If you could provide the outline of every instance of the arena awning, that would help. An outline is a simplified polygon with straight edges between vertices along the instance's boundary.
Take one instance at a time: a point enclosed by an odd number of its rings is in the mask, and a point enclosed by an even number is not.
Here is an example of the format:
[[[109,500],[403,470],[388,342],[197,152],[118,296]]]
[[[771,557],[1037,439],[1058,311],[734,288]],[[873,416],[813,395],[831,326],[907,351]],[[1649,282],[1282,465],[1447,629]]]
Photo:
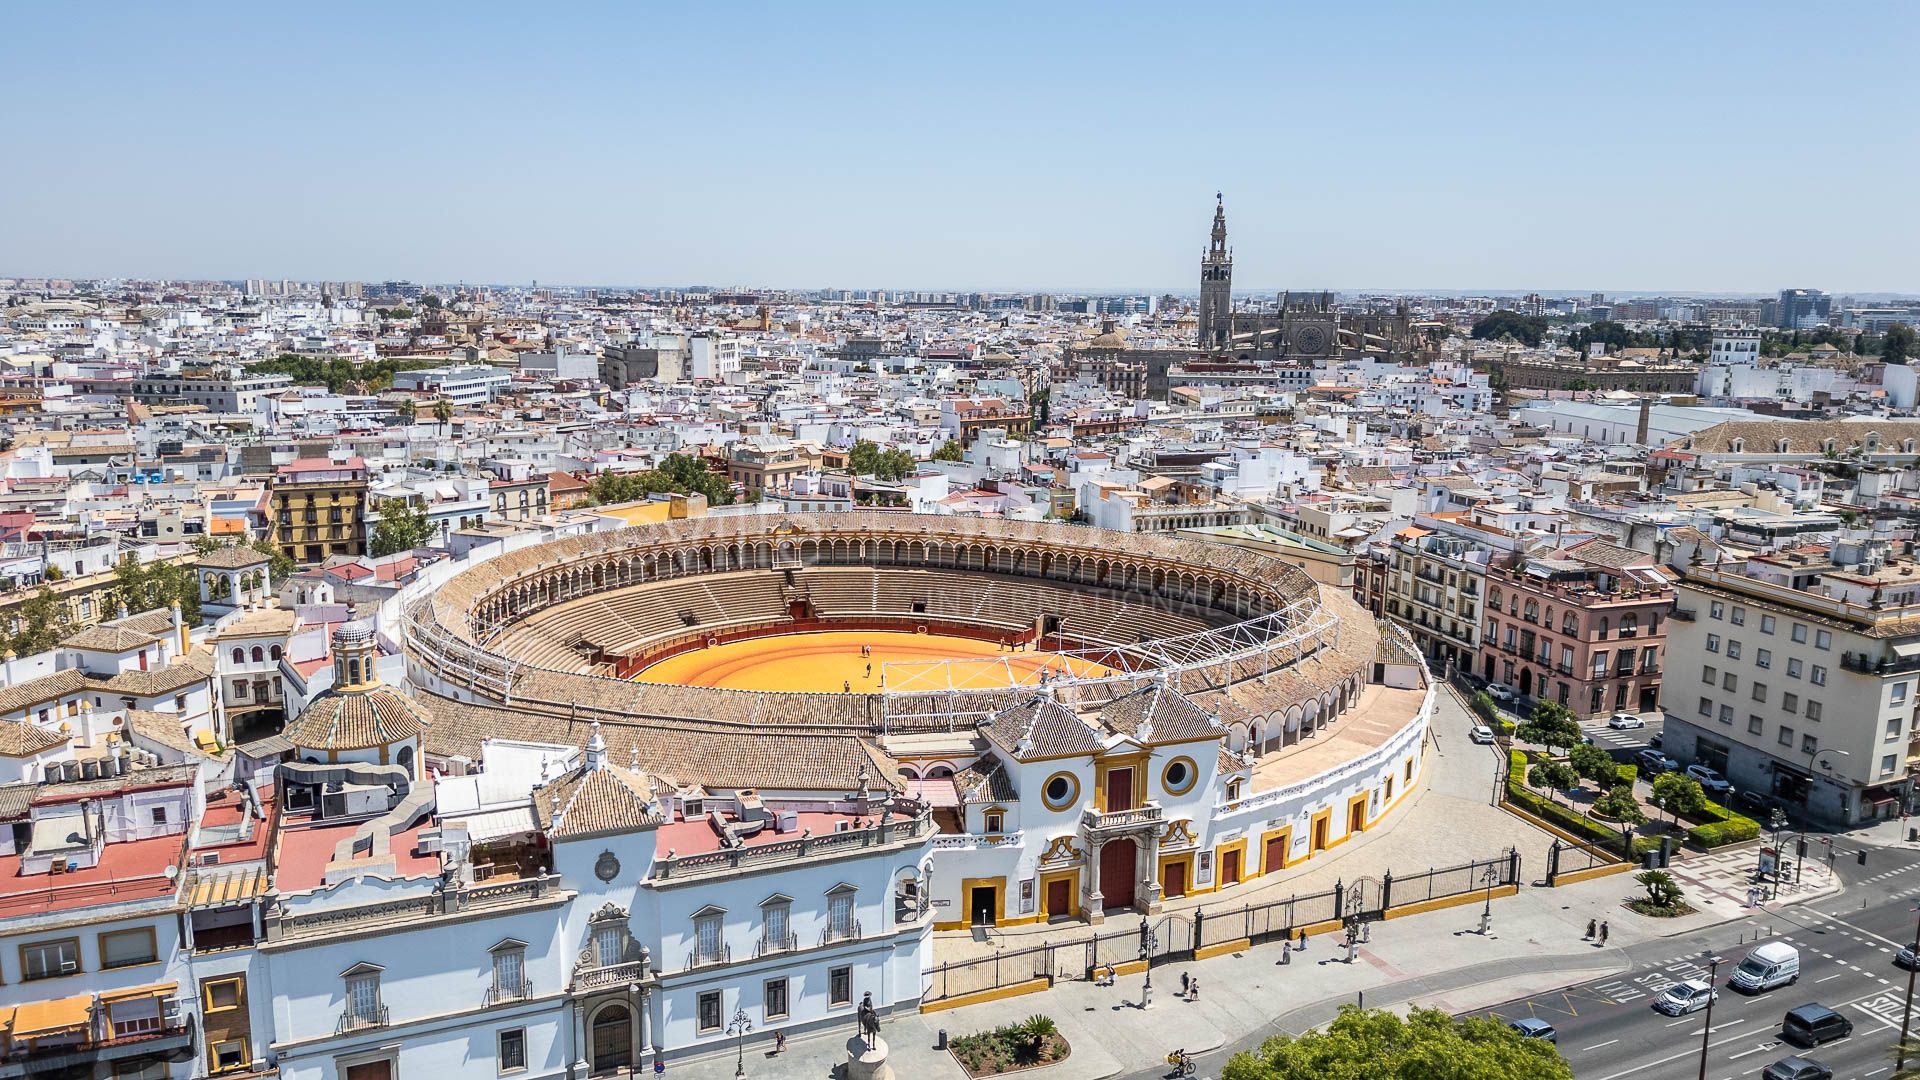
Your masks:
[[[960,804],[957,788],[953,778],[940,778],[938,779],[908,779],[904,780],[909,797],[923,802],[933,808],[957,808]]]
[[[459,820],[464,826],[472,843],[483,843],[515,835],[535,833],[540,831],[532,806],[519,806],[503,809],[470,814]]]

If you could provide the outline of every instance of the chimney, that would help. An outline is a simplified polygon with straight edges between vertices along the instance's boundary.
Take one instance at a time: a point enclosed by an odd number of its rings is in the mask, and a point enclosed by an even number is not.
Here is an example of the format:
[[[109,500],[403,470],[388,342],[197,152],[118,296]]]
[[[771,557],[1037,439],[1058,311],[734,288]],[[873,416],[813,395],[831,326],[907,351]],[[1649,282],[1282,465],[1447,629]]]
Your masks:
[[[1644,397],[1640,400],[1635,443],[1643,447],[1648,446],[1649,427],[1651,400]]]

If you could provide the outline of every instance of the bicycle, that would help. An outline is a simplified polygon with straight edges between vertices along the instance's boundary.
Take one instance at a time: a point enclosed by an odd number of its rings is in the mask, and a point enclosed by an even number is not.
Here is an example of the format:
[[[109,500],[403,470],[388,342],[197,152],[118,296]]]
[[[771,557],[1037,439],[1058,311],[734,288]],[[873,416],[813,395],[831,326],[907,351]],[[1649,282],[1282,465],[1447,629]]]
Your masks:
[[[1193,1076],[1197,1071],[1197,1063],[1194,1058],[1183,1049],[1178,1049],[1166,1055],[1166,1063],[1173,1067],[1173,1071],[1167,1075],[1179,1077]]]

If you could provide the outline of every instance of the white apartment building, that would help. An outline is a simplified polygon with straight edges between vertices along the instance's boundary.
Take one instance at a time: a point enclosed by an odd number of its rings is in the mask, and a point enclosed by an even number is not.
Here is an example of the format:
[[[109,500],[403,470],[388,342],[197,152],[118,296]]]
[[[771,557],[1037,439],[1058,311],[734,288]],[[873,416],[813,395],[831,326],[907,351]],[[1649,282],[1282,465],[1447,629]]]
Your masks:
[[[457,407],[477,406],[486,402],[511,383],[511,375],[504,370],[485,365],[458,365],[453,366],[395,372],[393,387],[397,390],[439,394]]]
[[[1920,569],[1908,558],[1893,560],[1857,545],[1840,544],[1835,550],[1847,564],[1802,551],[1748,558],[1743,566],[1694,566],[1676,586],[1676,607],[1668,626],[1668,666],[1660,703],[1667,718],[1663,750],[1684,763],[1701,762],[1723,772],[1738,790],[1755,791],[1804,810],[1817,819],[1842,825],[1898,815],[1912,794],[1911,770],[1920,760],[1914,732],[1920,690]]]

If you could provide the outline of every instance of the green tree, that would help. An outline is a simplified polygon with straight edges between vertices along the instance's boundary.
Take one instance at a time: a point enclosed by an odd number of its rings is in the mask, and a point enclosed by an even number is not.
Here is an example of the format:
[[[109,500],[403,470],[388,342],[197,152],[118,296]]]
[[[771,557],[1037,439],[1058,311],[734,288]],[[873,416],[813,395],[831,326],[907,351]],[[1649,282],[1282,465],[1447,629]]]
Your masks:
[[[1629,785],[1620,785],[1609,790],[1596,801],[1593,808],[1597,814],[1628,825],[1644,824],[1648,819]]]
[[[1694,779],[1679,772],[1666,772],[1654,778],[1651,787],[1653,804],[1669,813],[1677,824],[1678,817],[1695,815],[1704,810],[1708,800],[1700,784]]]
[[[1221,1073],[1222,1080],[1572,1080],[1573,1073],[1552,1044],[1522,1037],[1500,1021],[1484,1017],[1455,1018],[1440,1010],[1415,1008],[1404,1018],[1386,1010],[1366,1010],[1343,1004],[1339,1016],[1323,1030],[1269,1038],[1255,1051],[1234,1055]]]
[[[431,293],[422,294],[421,301],[422,306],[431,311],[438,311],[442,309],[443,305],[443,301],[438,295]]]
[[[1604,788],[1611,787],[1618,774],[1618,769],[1610,754],[1594,745],[1582,743],[1571,747],[1569,753],[1569,764],[1581,779],[1594,782],[1598,786]]]
[[[437,399],[433,407],[434,420],[444,426],[447,433],[450,434],[450,423],[453,416],[453,407],[451,402],[444,397]]]
[[[1636,875],[1635,880],[1646,890],[1648,903],[1656,907],[1665,908],[1670,907],[1681,899],[1682,891],[1678,883],[1666,870],[1645,870]]]
[[[1034,392],[1029,403],[1036,418],[1036,427],[1043,428],[1050,423],[1050,388],[1042,388]]]
[[[964,461],[964,449],[957,440],[948,440],[932,454],[932,459],[937,461],[958,462]]]
[[[410,423],[417,419],[418,407],[417,402],[411,398],[405,398],[396,404],[395,411],[401,418]]]
[[[877,444],[863,440],[857,442],[849,452],[848,468],[857,475],[870,475],[881,481],[898,481],[912,474],[917,468],[917,460],[905,450],[882,450]]]
[[[1882,337],[1879,355],[1883,361],[1896,364],[1905,364],[1916,355],[1916,334],[1912,327],[1904,323],[1895,323],[1890,326]]]
[[[371,544],[371,553],[377,557],[410,550],[431,542],[437,530],[424,504],[408,499],[382,499],[376,507],[381,519],[375,526]]]
[[[196,555],[203,556],[210,554],[221,546],[220,542],[210,535],[202,534],[195,538],[192,544],[192,548]]]
[[[600,472],[588,482],[588,496],[591,505],[609,505],[637,501],[660,493],[699,494],[705,496],[710,505],[727,505],[735,500],[730,486],[724,477],[711,471],[703,460],[690,455],[676,453],[667,455],[657,468],[635,473]]]
[[[249,545],[252,549],[269,557],[269,571],[274,582],[283,582],[296,571],[296,564],[292,557],[288,555],[266,538],[252,540]]]
[[[1528,720],[1515,730],[1519,738],[1546,746],[1550,749],[1571,747],[1580,743],[1581,737],[1579,725],[1569,710],[1554,702],[1542,700],[1536,703]]]
[[[16,613],[20,630],[6,638],[6,646],[15,654],[23,657],[43,652],[54,647],[74,630],[73,619],[66,605],[44,584],[22,603]]]
[[[1499,340],[1509,337],[1528,346],[1538,346],[1543,340],[1549,326],[1544,318],[1522,315],[1514,311],[1503,309],[1492,312],[1476,321],[1470,331],[1471,337],[1478,340]]]
[[[1554,792],[1570,790],[1578,785],[1579,779],[1573,768],[1561,762],[1546,760],[1535,764],[1528,770],[1527,781],[1531,786],[1548,791],[1550,799],[1554,799]]]

